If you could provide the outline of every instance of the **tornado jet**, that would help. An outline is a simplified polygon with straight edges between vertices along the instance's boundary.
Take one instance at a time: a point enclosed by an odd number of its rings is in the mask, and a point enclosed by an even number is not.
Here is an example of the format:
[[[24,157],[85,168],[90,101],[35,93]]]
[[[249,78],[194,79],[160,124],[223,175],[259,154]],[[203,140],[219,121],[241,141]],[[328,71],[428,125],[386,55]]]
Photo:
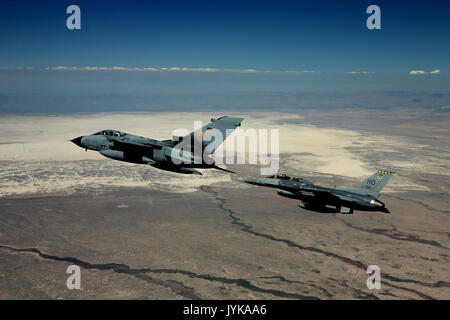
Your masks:
[[[295,177],[291,177],[285,174],[279,175],[274,175],[264,178],[251,178],[243,181],[250,184],[261,186],[277,188],[278,195],[285,197],[302,200],[298,206],[304,209],[321,212],[332,212],[344,214],[352,214],[354,210],[369,211],[379,211],[389,213],[384,203],[377,199],[382,189],[386,184],[395,172],[379,170],[376,173],[359,183],[351,187],[339,187],[329,188],[316,185],[304,179]]]
[[[202,175],[196,168],[207,169],[213,168],[232,173],[234,172],[217,166],[213,157],[214,152],[232,132],[237,127],[241,125],[243,118],[224,116],[216,119],[212,118],[210,123],[182,137],[175,136],[168,140],[157,140],[134,135],[116,130],[105,130],[89,135],[77,137],[71,140],[76,145],[87,150],[97,151],[105,157],[117,160],[138,164],[145,164],[160,169],[185,174],[191,174]]]

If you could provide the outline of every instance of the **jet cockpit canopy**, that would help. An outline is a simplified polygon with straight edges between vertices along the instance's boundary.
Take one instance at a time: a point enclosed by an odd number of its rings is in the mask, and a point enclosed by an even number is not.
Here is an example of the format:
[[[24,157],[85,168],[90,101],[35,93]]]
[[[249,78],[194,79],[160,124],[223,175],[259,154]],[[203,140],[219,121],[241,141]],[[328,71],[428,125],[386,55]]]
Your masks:
[[[107,129],[108,130],[103,130],[94,134],[95,135],[99,135],[114,136],[121,137],[125,135],[126,135],[126,133],[115,130],[111,130]]]
[[[300,178],[289,176],[285,174],[275,174],[277,175],[268,176],[267,178],[279,179],[284,180],[289,180],[298,181],[303,180]]]

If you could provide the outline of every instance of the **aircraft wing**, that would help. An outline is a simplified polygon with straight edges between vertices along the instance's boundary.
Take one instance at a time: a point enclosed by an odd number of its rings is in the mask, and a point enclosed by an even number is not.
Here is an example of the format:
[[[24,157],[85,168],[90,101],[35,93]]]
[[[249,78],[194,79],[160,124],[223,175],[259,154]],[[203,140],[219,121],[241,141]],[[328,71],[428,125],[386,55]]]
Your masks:
[[[158,143],[160,141],[149,139],[146,142],[138,141],[131,139],[110,139],[113,144],[114,149],[118,148],[116,149],[124,150],[132,148],[132,149],[139,148],[159,148],[159,150],[162,146]]]
[[[318,188],[313,185],[314,186],[308,187],[302,187],[297,189],[296,192],[305,195],[312,195],[318,198],[326,200],[337,200],[341,198],[329,191]]]
[[[111,149],[119,150],[123,151],[134,152],[146,153],[150,152],[154,149],[160,149],[163,147],[162,146],[158,144],[158,141],[149,139],[149,141],[144,143],[144,142],[137,141],[130,139],[122,140],[116,139],[112,139],[111,142],[112,142]]]
[[[323,190],[319,188],[313,187],[308,187],[306,188],[301,188],[298,192],[304,194],[308,192],[312,193],[315,196],[321,199],[328,200],[328,201],[333,200],[339,200],[349,202],[360,203],[360,201],[356,198],[349,196],[348,196],[341,194],[334,193],[331,191],[327,190]]]

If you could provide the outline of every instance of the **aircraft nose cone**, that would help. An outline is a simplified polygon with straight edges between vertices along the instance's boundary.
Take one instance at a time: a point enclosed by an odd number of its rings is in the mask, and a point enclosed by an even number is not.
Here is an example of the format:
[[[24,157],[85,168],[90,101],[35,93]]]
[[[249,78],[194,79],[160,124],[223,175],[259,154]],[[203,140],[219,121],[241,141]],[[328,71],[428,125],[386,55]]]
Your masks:
[[[80,136],[80,137],[75,138],[70,141],[72,142],[78,146],[82,147],[81,142],[81,141],[83,137],[84,136]]]

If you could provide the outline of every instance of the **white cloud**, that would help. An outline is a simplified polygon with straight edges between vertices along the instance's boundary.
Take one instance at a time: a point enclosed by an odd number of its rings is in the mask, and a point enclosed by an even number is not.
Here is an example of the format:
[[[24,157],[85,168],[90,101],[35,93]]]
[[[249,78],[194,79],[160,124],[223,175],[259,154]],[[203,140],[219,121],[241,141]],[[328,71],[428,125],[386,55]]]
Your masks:
[[[156,67],[123,67],[119,66],[107,67],[91,66],[79,67],[57,66],[55,67],[46,67],[45,70],[58,71],[128,71],[151,72],[209,72],[244,73],[250,73],[254,74],[263,73],[288,74],[301,74],[324,73],[328,73],[314,70],[267,70],[245,69],[225,69],[206,67],[176,67],[178,66],[154,68]],[[337,72],[344,74],[373,74],[376,72],[362,71],[351,71],[347,72]],[[431,73],[439,73],[439,70],[436,70]]]
[[[421,70],[412,70],[408,73],[411,75],[422,75],[435,74],[439,74],[442,72],[438,69],[436,69],[430,72],[425,71]]]
[[[269,73],[286,73],[295,74],[312,73],[317,73],[317,71],[311,70],[283,70],[279,71],[267,70],[264,72]]]
[[[123,67],[118,67],[114,66],[116,67],[112,67],[112,70],[123,71],[129,71],[132,69]]]
[[[94,67],[86,66],[88,67],[77,68],[74,70],[79,70],[94,71],[105,71],[111,68],[103,67]],[[71,69],[73,70],[75,69]]]
[[[18,66],[16,67],[0,67],[0,70],[33,70],[34,68],[35,67],[27,66]]]
[[[376,72],[361,71],[351,71],[349,72],[345,72],[343,73],[350,74],[373,74]]]
[[[180,70],[184,71],[199,72],[216,72],[220,71],[220,69],[214,68],[183,68]]]
[[[58,66],[54,67],[46,67],[45,70],[75,70],[78,68],[74,67]]]
[[[408,73],[411,75],[426,74],[428,74],[424,71],[420,70],[412,70]]]

